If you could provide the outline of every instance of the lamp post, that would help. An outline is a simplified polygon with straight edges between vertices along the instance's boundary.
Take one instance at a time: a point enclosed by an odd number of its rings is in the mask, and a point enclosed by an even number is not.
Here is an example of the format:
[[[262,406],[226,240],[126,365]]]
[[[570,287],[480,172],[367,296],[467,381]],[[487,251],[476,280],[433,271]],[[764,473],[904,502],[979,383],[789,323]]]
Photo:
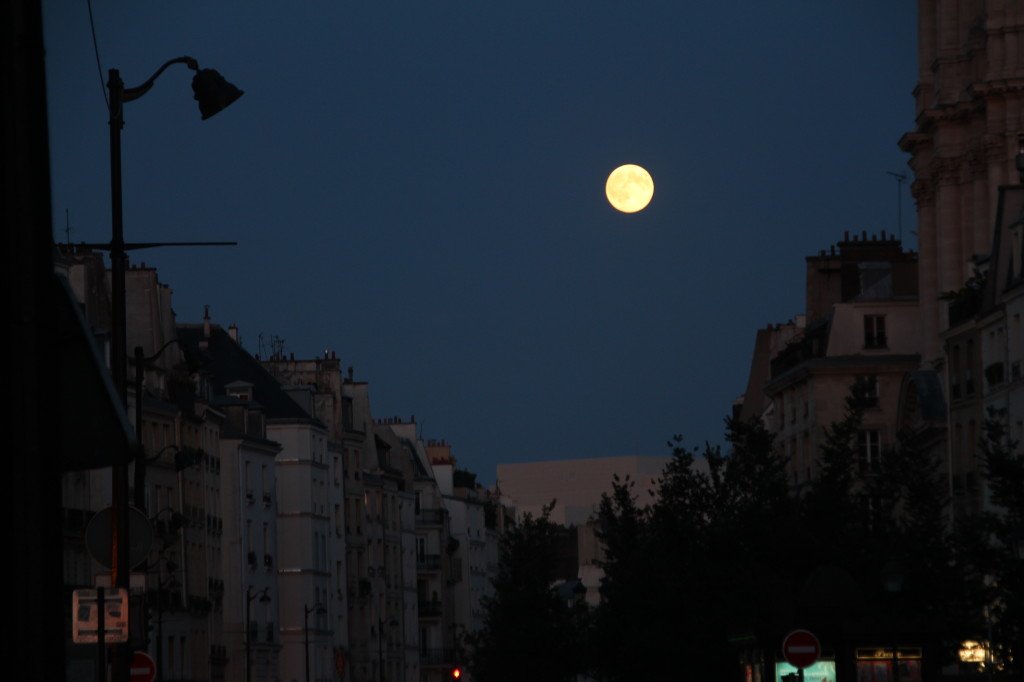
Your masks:
[[[384,667],[383,644],[384,633],[383,630],[385,623],[382,615],[379,615],[378,620],[378,674],[380,682],[384,682]],[[387,625],[393,627],[397,625],[397,620],[392,618],[387,621]]]
[[[309,651],[309,636],[308,615],[314,612],[319,615],[325,614],[327,612],[321,604],[317,604],[313,607],[309,607],[304,604],[304,638],[305,660],[305,682],[309,682],[310,678]]]
[[[250,610],[251,604],[257,597],[263,605],[271,601],[268,593],[269,587],[264,588],[258,592],[253,593],[252,589],[252,585],[248,585],[246,594],[245,627],[245,678],[246,682],[250,682],[251,678],[251,657],[250,650],[251,628],[251,619]]]
[[[127,367],[126,300],[125,284],[128,249],[141,246],[125,244],[123,230],[121,156],[121,131],[124,125],[123,104],[140,98],[150,90],[158,77],[171,65],[181,63],[196,72],[192,83],[194,98],[198,101],[202,120],[207,119],[238,99],[243,93],[212,69],[200,69],[195,59],[186,56],[173,59],[165,63],[143,84],[132,88],[126,88],[116,68],[108,71],[110,148],[112,237],[109,246],[111,265],[111,352],[110,361],[114,384],[122,403],[127,409]],[[127,589],[129,585],[128,544],[129,461],[112,467],[112,582],[115,587]],[[114,682],[128,682],[130,649],[125,645],[115,645]]]
[[[177,567],[173,562],[166,560],[165,564],[169,575],[166,581],[158,576],[157,604],[156,661],[156,671],[155,680],[163,680],[163,616],[165,609],[166,596],[168,591],[173,591],[181,586],[173,574]]]

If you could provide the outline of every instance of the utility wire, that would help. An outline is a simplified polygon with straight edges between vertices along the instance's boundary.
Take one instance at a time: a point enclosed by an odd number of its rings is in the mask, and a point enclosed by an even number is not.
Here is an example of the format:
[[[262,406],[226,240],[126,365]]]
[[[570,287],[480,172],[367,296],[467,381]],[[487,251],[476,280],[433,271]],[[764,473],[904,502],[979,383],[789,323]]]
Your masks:
[[[91,32],[95,55],[102,95],[109,113],[110,107],[109,101],[107,98],[107,93],[105,84],[103,80],[103,75],[98,48],[92,8],[91,4],[91,0],[87,0]]]

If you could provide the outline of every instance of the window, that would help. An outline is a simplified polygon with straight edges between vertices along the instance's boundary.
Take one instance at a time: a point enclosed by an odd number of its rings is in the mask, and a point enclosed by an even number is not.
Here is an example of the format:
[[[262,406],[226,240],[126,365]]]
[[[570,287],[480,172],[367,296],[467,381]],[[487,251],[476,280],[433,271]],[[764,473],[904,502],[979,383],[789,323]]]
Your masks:
[[[864,348],[887,348],[887,341],[884,315],[864,315]]]
[[[342,428],[348,431],[352,431],[354,426],[353,411],[353,399],[348,397],[342,397]]]
[[[857,381],[863,390],[864,405],[867,407],[877,407],[879,404],[878,379],[876,375],[863,375],[858,377]]]
[[[965,395],[969,396],[974,394],[974,387],[972,371],[974,364],[974,344],[973,339],[969,339],[966,344],[964,380],[964,391]]]
[[[859,468],[862,474],[871,471],[873,472],[878,470],[880,459],[880,433],[876,430],[863,430],[858,433],[858,444]]]
[[[959,345],[954,345],[951,350],[950,355],[950,366],[949,375],[951,397],[958,400],[961,396],[961,388],[960,384],[961,372],[961,357]]]
[[[860,287],[859,300],[875,300],[891,298],[893,289],[892,272],[892,264],[888,262],[862,262],[858,264]]]

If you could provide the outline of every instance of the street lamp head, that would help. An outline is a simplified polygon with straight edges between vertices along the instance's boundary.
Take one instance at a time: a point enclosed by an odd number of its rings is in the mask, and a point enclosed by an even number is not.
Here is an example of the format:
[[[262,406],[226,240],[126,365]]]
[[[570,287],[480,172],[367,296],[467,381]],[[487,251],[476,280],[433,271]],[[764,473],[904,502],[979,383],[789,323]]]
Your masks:
[[[198,69],[192,81],[192,86],[194,93],[194,98],[199,104],[202,120],[208,119],[221,111],[242,96],[243,91],[227,81],[214,69]]]

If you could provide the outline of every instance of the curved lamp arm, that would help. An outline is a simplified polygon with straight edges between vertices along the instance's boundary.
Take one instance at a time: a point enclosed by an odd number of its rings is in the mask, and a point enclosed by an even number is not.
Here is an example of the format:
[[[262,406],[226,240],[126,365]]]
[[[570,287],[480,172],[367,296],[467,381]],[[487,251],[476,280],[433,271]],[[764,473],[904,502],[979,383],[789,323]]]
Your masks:
[[[194,71],[198,71],[198,63],[196,59],[188,56],[184,56],[172,59],[163,64],[149,79],[142,84],[135,87],[122,89],[121,102],[127,102],[132,101],[141,97],[147,93],[152,87],[156,79],[171,65],[181,63],[186,64],[188,68]]]

